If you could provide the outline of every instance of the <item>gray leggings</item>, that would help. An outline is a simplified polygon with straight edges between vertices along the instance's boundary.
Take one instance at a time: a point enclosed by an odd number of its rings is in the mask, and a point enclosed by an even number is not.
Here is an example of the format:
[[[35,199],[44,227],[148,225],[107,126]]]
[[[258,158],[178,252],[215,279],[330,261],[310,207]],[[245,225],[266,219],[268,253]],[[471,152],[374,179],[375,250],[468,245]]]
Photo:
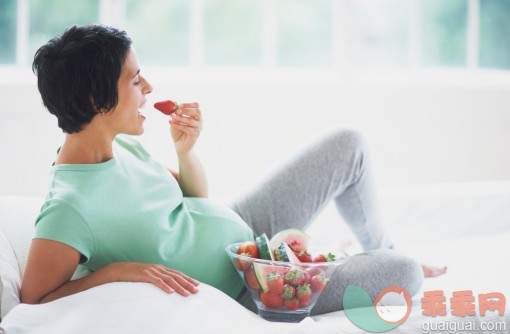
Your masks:
[[[377,204],[373,179],[365,141],[359,132],[348,129],[333,129],[320,137],[277,168],[259,184],[232,202],[231,206],[248,224],[253,230],[255,235],[265,233],[270,237],[280,230],[291,228],[305,229],[332,199],[338,210],[364,249],[364,253],[352,256],[337,270],[312,311],[312,315],[336,311],[343,309],[342,297],[347,285],[355,285],[365,290],[373,299],[386,287],[396,285],[406,288],[412,296],[420,289],[423,279],[423,275],[420,265],[410,258],[392,249],[393,245],[389,237],[383,228]],[[238,297],[238,302],[256,313],[256,307],[246,290]]]

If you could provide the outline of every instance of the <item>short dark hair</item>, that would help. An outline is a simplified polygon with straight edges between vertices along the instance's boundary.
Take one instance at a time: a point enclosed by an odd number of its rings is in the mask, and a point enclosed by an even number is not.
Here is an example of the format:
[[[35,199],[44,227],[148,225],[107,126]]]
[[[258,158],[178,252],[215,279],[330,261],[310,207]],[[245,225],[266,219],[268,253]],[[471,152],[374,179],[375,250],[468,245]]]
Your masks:
[[[34,57],[32,69],[38,78],[38,88],[44,104],[48,111],[57,117],[59,126],[65,133],[75,133],[81,131],[100,111],[109,110],[116,106],[118,102],[118,81],[120,77],[122,67],[132,43],[126,32],[107,26],[95,24],[91,25],[75,25],[70,27],[62,34],[52,39],[46,44],[39,48]]]

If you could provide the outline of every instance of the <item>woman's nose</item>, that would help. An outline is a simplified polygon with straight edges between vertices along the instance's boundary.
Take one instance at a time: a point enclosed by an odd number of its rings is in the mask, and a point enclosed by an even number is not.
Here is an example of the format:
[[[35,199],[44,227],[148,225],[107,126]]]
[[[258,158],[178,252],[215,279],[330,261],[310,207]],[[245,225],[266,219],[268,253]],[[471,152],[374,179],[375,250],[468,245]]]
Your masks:
[[[152,92],[153,88],[151,84],[145,79],[144,80],[143,93],[144,94],[148,94]]]

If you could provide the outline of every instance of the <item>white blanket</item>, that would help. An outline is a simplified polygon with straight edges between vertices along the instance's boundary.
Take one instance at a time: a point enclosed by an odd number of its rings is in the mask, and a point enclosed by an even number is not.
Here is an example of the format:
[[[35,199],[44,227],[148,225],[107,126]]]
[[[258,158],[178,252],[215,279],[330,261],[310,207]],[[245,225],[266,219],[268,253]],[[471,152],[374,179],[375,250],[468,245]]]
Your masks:
[[[13,309],[1,323],[0,328],[9,334],[24,333],[76,333],[152,333],[275,333],[339,333],[338,319],[326,318],[317,321],[307,318],[299,323],[278,323],[266,321],[242,307],[223,293],[202,283],[199,294],[185,298],[176,294],[168,295],[152,285],[143,283],[112,283],[93,288],[87,291],[42,305],[30,305],[22,304]]]
[[[431,322],[454,323],[460,325],[466,322],[476,323],[478,327],[482,322],[505,323],[505,331],[487,331],[486,333],[510,333],[510,268],[508,258],[510,251],[510,181],[496,184],[463,185],[451,185],[440,187],[421,187],[413,191],[386,193],[384,204],[386,221],[400,249],[408,253],[421,262],[448,266],[448,275],[426,280],[421,292],[413,300],[413,310],[407,322],[390,333],[423,333],[423,324]],[[306,319],[297,324],[275,323],[266,321],[239,306],[236,302],[221,292],[207,285],[202,285],[200,294],[186,298],[175,295],[167,295],[152,285],[141,283],[112,283],[46,304],[34,306],[18,305],[0,322],[0,334],[4,330],[9,334],[26,333],[235,333],[367,333],[352,324],[342,311]],[[500,292],[507,296],[505,316],[491,314],[481,318],[477,309],[477,317],[450,316],[433,318],[423,316],[420,301],[423,291],[442,290],[448,299],[454,291],[471,290],[476,297],[479,293]],[[324,225],[318,224],[314,239],[330,246],[342,235],[339,231],[324,233]],[[338,217],[332,217],[331,221],[338,225]],[[8,226],[19,226],[19,221]],[[15,254],[24,254],[24,249]]]

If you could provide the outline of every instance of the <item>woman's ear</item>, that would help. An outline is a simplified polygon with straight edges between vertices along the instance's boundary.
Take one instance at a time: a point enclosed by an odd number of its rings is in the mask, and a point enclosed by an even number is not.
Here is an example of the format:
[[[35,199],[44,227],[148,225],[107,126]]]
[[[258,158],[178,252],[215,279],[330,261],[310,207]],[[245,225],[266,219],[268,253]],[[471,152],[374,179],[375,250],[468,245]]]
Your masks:
[[[107,109],[103,107],[104,108],[97,108],[97,106],[94,102],[94,98],[91,96],[90,95],[89,99],[92,106],[95,112],[100,115],[105,115],[108,111]]]

